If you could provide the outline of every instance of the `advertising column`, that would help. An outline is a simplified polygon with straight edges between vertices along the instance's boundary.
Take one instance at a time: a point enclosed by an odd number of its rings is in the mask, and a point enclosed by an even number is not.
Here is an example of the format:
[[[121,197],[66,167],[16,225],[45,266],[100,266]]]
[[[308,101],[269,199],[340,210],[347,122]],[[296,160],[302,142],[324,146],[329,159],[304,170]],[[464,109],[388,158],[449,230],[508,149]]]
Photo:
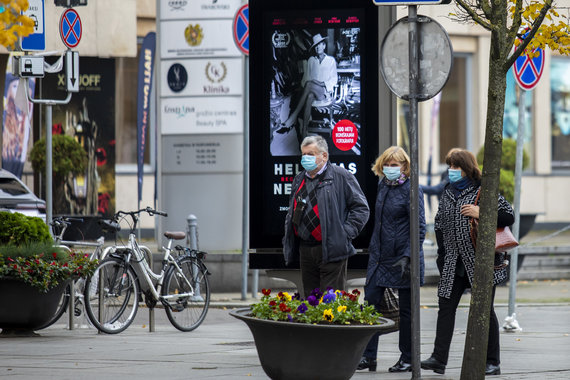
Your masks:
[[[240,249],[241,239],[243,148],[243,58],[233,39],[233,21],[236,11],[243,5],[241,0],[192,0],[160,1],[160,79],[159,119],[162,152],[161,163],[161,206],[170,216],[163,221],[164,230],[179,230],[185,227],[187,215],[194,214],[198,219],[201,248],[212,250],[227,250]]]

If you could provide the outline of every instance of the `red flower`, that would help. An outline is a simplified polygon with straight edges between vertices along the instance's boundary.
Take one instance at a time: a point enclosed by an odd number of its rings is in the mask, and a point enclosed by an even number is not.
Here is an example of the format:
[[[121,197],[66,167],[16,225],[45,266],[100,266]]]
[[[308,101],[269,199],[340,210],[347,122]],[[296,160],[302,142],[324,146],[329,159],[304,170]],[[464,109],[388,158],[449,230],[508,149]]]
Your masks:
[[[57,257],[57,253],[55,252],[53,252],[52,255],[55,260]]]
[[[351,292],[357,296],[358,296],[362,293],[357,289],[355,289]]]
[[[14,262],[15,261],[11,258],[9,257],[6,259],[10,262]]]
[[[268,296],[270,295],[271,291],[271,289],[267,289],[263,288],[262,291],[263,295]]]
[[[283,303],[282,302],[279,306],[280,311],[285,312],[290,312],[291,310],[292,309],[288,307],[287,304]]]
[[[275,306],[276,305],[276,301],[272,300],[269,302],[269,306]]]

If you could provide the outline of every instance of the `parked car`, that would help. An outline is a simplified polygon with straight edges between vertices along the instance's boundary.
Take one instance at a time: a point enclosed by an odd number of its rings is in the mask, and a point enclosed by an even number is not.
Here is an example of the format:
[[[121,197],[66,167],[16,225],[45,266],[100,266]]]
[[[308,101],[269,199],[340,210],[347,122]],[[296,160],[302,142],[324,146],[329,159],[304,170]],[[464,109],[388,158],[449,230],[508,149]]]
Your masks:
[[[3,211],[18,212],[30,216],[41,217],[45,222],[46,216],[46,203],[35,195],[23,182],[10,172],[0,168],[0,210]]]

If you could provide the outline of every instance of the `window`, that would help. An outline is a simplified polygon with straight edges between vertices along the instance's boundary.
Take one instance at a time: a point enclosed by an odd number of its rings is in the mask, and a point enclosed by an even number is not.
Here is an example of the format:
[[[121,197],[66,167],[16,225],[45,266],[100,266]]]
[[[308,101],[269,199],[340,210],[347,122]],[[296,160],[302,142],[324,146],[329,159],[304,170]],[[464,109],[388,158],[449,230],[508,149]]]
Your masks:
[[[551,93],[551,125],[552,147],[552,168],[562,168],[566,169],[570,168],[570,60],[563,58],[552,57],[550,69]]]

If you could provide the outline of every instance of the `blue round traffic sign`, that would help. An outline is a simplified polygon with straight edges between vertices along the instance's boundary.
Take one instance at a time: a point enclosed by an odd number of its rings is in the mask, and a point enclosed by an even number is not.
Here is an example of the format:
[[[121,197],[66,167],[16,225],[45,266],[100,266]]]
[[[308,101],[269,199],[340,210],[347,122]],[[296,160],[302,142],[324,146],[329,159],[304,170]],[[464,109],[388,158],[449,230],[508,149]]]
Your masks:
[[[249,56],[249,9],[247,3],[238,10],[234,19],[233,31],[234,39],[238,48],[245,54]]]
[[[513,66],[513,72],[515,79],[521,88],[527,90],[531,90],[536,86],[540,79],[545,65],[545,57],[543,49],[537,48],[532,51],[533,55],[538,52],[538,56],[532,58],[524,53],[518,57]],[[523,35],[524,39],[528,33],[528,32]]]
[[[73,48],[77,46],[81,40],[82,34],[82,27],[81,20],[77,12],[73,8],[68,8],[61,16],[59,25],[60,35],[64,44],[69,48]]]

